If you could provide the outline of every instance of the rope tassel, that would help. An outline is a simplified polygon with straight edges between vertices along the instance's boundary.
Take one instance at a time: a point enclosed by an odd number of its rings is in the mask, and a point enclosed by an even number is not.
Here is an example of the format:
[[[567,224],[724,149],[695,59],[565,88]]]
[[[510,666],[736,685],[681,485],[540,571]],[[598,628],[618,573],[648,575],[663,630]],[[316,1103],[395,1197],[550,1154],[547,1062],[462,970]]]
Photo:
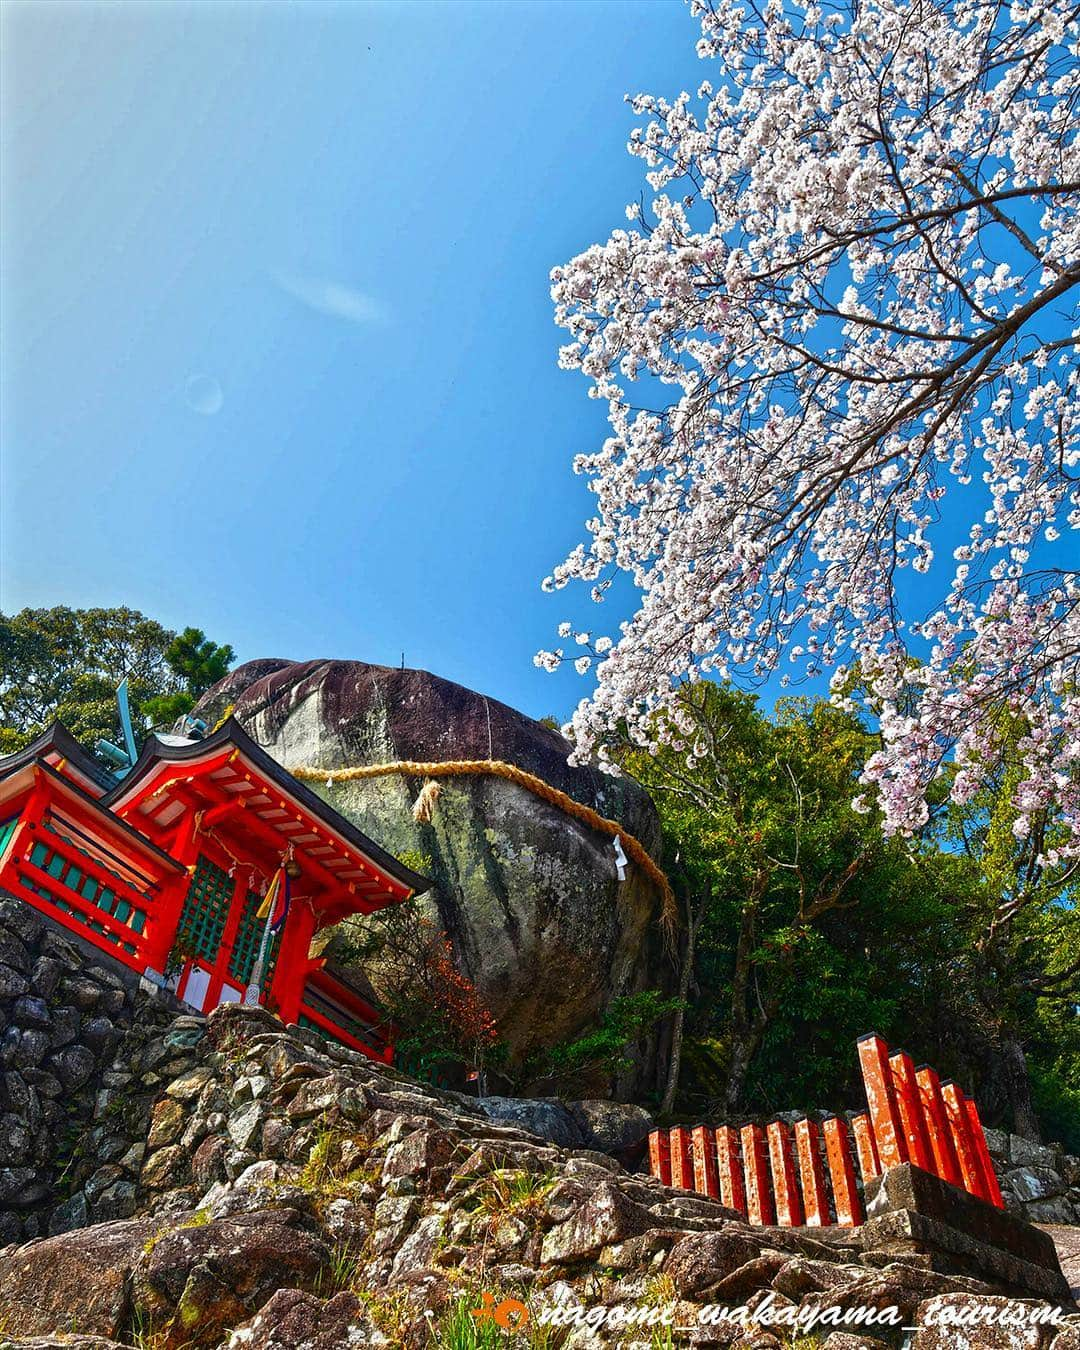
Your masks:
[[[424,784],[413,806],[413,819],[418,823],[427,823],[431,821],[435,806],[441,794],[441,787],[433,778],[428,778]]]

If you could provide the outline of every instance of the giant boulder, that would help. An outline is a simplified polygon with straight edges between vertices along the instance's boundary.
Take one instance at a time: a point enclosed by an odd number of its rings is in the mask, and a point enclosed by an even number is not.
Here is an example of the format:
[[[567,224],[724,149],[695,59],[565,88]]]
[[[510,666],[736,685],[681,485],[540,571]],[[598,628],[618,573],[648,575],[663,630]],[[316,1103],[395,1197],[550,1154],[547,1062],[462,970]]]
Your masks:
[[[452,940],[457,959],[497,1019],[514,1061],[521,1063],[530,1050],[564,1041],[586,1028],[615,997],[660,984],[663,976],[659,889],[631,863],[619,882],[612,841],[516,784],[492,776],[444,779],[431,823],[417,824],[411,812],[422,782],[396,775],[316,789],[377,842],[433,879],[433,891],[421,901]],[[248,732],[285,767],[312,766],[331,769],[401,760],[500,759],[519,766],[625,826],[655,855],[660,833],[655,807],[639,784],[567,765],[568,744],[560,734],[497,701],[428,673],[345,661],[259,661],[240,666],[206,695],[196,711],[212,726],[229,708]],[[644,1088],[652,1071],[643,1064],[618,1086]]]

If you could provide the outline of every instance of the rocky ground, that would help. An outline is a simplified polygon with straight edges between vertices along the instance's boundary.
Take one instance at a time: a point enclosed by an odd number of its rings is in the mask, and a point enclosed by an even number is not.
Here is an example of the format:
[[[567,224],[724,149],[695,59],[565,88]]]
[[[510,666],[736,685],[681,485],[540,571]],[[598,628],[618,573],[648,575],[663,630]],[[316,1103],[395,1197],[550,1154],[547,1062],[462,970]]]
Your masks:
[[[619,1304],[673,1309],[677,1331],[656,1327],[628,1338],[642,1346],[725,1345],[764,1350],[792,1344],[789,1337],[751,1326],[697,1327],[698,1312],[705,1303],[793,1308],[897,1307],[910,1327],[940,1308],[986,1306],[1002,1292],[973,1279],[934,1272],[925,1258],[864,1249],[856,1231],[754,1229],[717,1204],[627,1172],[604,1152],[560,1146],[486,1116],[472,1099],[431,1089],[303,1032],[287,1031],[267,1013],[233,1007],[219,1009],[188,1053],[191,1063],[155,1096],[134,1215],[0,1250],[0,1345],[108,1350],[119,1344],[154,1350],[321,1350],[339,1346],[468,1347],[627,1344],[625,1329],[599,1336],[584,1326],[553,1330],[540,1324],[543,1309]],[[794,1344],[851,1350],[906,1343],[918,1350],[1021,1346],[1028,1350],[1080,1350],[1080,1314],[1055,1328],[958,1332],[934,1327],[857,1336],[826,1328]],[[472,1308],[520,1318],[514,1299],[526,1304],[530,1322],[517,1331],[471,1317]]]

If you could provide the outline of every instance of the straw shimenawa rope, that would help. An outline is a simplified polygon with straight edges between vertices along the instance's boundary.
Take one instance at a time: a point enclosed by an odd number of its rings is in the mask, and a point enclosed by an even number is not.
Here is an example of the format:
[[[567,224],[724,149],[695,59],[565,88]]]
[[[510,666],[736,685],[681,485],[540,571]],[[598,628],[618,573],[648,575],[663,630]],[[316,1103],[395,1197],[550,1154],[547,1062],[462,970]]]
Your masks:
[[[673,892],[667,877],[639,841],[617,822],[607,818],[536,776],[510,763],[496,760],[460,760],[437,762],[398,761],[333,770],[302,766],[289,771],[298,779],[325,784],[369,779],[397,774],[429,780],[446,777],[493,775],[515,783],[597,831],[619,839],[627,856],[660,888],[662,899],[662,922],[670,931],[677,923],[677,911]],[[429,820],[438,792],[429,791],[437,785],[432,781],[422,791],[423,811],[420,818]]]

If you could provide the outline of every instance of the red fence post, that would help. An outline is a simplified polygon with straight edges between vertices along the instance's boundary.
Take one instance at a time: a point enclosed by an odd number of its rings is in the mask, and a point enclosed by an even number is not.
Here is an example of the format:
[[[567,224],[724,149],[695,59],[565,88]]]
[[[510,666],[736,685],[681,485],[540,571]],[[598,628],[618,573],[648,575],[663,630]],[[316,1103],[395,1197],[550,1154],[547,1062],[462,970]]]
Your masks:
[[[993,1163],[986,1140],[983,1127],[975,1101],[965,1096],[963,1105],[968,1119],[969,1129],[977,1160],[982,1174],[985,1192],[990,1202],[1000,1209],[1005,1207]]]
[[[887,1044],[877,1034],[869,1033],[858,1039],[858,1052],[878,1160],[883,1171],[908,1161],[907,1148],[894,1093]]]
[[[770,1189],[764,1137],[761,1127],[755,1124],[750,1124],[743,1127],[740,1133],[743,1159],[748,1216],[750,1223],[761,1226],[771,1225],[776,1221]]]
[[[924,1123],[914,1065],[910,1055],[902,1050],[890,1056],[889,1061],[897,1106],[907,1147],[909,1162],[925,1171],[933,1171],[932,1155]]]
[[[675,1187],[693,1191],[693,1171],[690,1156],[688,1133],[685,1128],[676,1126],[669,1130],[671,1163],[671,1184]]]
[[[794,1133],[798,1159],[806,1226],[826,1226],[831,1225],[819,1141],[820,1136],[817,1123],[807,1117],[795,1122]]]
[[[671,1167],[670,1144],[667,1130],[659,1129],[651,1131],[648,1137],[649,1144],[650,1172],[665,1185],[671,1185]]]
[[[868,1117],[864,1112],[852,1118],[852,1127],[861,1174],[864,1185],[872,1179],[880,1175],[881,1170],[873,1134]]]
[[[940,1085],[950,1131],[959,1164],[963,1188],[977,1197],[989,1201],[970,1131],[963,1094],[955,1083],[947,1082]]]
[[[716,1129],[715,1136],[719,1170],[720,1200],[725,1205],[746,1217],[747,1209],[743,1173],[738,1144],[738,1132],[731,1127],[721,1126]]]
[[[855,1178],[848,1132],[845,1120],[832,1116],[824,1122],[823,1128],[837,1224],[841,1226],[853,1227],[862,1223],[863,1215]]]
[[[781,1226],[796,1227],[803,1225],[803,1214],[789,1127],[781,1120],[777,1119],[767,1124],[767,1135],[770,1165],[776,1209],[777,1221]]]
[[[915,1070],[922,1110],[933,1161],[932,1169],[940,1178],[953,1185],[963,1187],[963,1182],[949,1124],[939,1078],[935,1070],[926,1065],[921,1065]]]
[[[714,1132],[712,1128],[704,1125],[693,1128],[691,1134],[694,1181],[694,1190],[715,1199],[719,1197],[719,1190]]]

